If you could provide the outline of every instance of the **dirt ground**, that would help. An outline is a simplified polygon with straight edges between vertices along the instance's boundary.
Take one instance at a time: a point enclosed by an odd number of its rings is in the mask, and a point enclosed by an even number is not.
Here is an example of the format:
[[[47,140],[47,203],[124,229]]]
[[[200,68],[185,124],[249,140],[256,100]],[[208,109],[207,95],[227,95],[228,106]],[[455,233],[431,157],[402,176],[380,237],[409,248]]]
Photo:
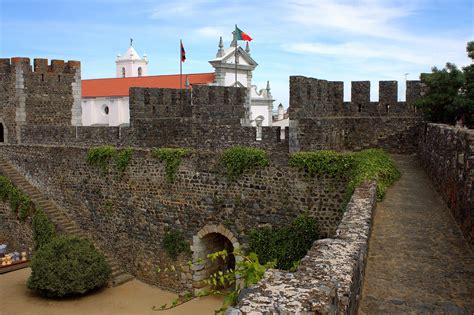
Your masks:
[[[170,292],[159,289],[136,280],[131,281],[114,288],[105,288],[82,297],[59,300],[44,299],[33,294],[26,286],[26,282],[31,272],[29,268],[19,270],[0,275],[0,315],[7,315],[52,315],[61,314],[76,315],[111,314],[115,315],[126,314],[153,314],[157,315],[186,314],[214,314],[214,310],[219,309],[222,303],[222,298],[211,296],[197,299],[167,311],[152,311],[152,306],[159,306],[165,303],[170,304],[176,295]]]

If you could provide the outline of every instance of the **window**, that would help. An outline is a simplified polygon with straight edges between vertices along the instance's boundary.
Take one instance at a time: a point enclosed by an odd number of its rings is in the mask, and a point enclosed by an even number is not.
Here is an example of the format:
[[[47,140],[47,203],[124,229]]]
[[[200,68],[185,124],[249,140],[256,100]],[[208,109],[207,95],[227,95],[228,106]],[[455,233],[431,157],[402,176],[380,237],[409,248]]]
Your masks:
[[[255,119],[256,125],[256,140],[258,141],[262,140],[262,123],[264,119],[264,117],[260,115]]]
[[[122,67],[122,78],[125,78],[126,76],[126,71],[124,67]]]
[[[141,77],[142,75],[142,69],[140,66],[138,69],[138,77]]]
[[[110,114],[109,113],[109,108],[105,103],[103,106],[102,104],[103,113],[106,115]]]

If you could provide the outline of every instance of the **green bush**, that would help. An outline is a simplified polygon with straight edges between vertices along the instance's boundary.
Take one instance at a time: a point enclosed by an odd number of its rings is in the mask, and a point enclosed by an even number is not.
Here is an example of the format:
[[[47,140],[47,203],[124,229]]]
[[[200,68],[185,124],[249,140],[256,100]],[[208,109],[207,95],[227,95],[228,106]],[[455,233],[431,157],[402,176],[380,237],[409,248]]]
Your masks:
[[[343,154],[332,151],[321,150],[323,151],[309,152],[300,152],[291,154],[289,161],[289,166],[296,167],[306,172],[311,176],[327,174],[327,175],[332,176],[345,175],[353,166],[353,157],[349,154]]]
[[[28,288],[41,295],[48,297],[61,297],[82,294],[92,289],[104,286],[107,282],[110,276],[111,271],[103,255],[97,252],[92,243],[87,240],[71,236],[60,236],[52,240],[40,248],[33,257],[31,264],[32,273],[27,283]]]
[[[319,239],[319,228],[317,222],[314,218],[305,215],[301,215],[294,220],[290,225],[276,228],[266,227],[251,230],[249,237],[249,252],[255,252],[259,260],[262,264],[266,264],[267,262],[276,261],[276,267],[280,269],[289,270],[293,269],[296,263],[303,258],[311,247],[314,241]]]
[[[35,250],[39,249],[51,241],[55,235],[55,230],[54,225],[50,222],[48,218],[42,209],[36,209],[32,219],[32,225],[34,246]]]
[[[380,149],[369,149],[353,153],[353,155],[355,162],[355,166],[351,175],[351,180],[349,186],[352,190],[364,181],[369,180],[377,180],[377,200],[380,201],[384,198],[386,190],[389,187],[400,177],[400,173],[391,157],[384,151]]]
[[[266,153],[264,150],[256,148],[239,146],[236,146],[223,151],[222,161],[226,169],[228,178],[232,180],[235,179],[246,171],[262,167],[268,166],[270,162]]]
[[[167,253],[171,258],[176,259],[180,253],[189,251],[189,244],[185,240],[184,236],[181,231],[176,230],[172,229],[167,231],[163,237],[162,244],[163,247]]]
[[[156,148],[152,150],[152,156],[159,159],[161,163],[162,162],[166,162],[165,168],[166,178],[169,183],[173,182],[174,180],[180,164],[183,156],[184,157],[190,154],[190,150],[181,148]]]

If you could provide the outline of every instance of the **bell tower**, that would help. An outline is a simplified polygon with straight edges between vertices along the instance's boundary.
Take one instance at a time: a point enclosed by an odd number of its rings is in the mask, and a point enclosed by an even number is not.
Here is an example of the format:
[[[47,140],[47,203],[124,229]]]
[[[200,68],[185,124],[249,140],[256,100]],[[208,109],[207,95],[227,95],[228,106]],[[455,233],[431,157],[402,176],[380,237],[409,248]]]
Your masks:
[[[117,55],[116,62],[116,78],[137,77],[146,76],[148,72],[148,59],[146,54],[144,54],[142,59],[136,51],[133,46],[133,39],[130,39],[130,45],[126,52],[125,52],[124,56]]]

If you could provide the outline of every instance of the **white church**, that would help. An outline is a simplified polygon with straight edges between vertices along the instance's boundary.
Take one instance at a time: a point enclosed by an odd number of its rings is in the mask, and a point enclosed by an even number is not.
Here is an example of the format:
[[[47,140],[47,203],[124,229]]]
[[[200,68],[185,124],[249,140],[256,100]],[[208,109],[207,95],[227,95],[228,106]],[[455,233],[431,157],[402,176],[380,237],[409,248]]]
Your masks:
[[[265,89],[258,90],[256,85],[252,85],[252,73],[258,65],[251,56],[248,41],[245,49],[239,46],[234,34],[234,38],[229,47],[225,49],[221,36],[216,57],[209,62],[214,69],[211,73],[190,74],[176,75],[166,75],[148,76],[148,65],[149,61],[146,55],[140,56],[133,47],[132,42],[124,55],[118,55],[116,59],[116,78],[82,80],[82,125],[87,126],[127,126],[130,120],[129,107],[129,87],[168,88],[180,89],[180,79],[184,88],[188,88],[195,84],[204,84],[220,86],[235,86],[246,87],[249,93],[246,103],[246,116],[242,121],[243,126],[272,126],[273,98],[270,91],[270,85],[268,81]]]

